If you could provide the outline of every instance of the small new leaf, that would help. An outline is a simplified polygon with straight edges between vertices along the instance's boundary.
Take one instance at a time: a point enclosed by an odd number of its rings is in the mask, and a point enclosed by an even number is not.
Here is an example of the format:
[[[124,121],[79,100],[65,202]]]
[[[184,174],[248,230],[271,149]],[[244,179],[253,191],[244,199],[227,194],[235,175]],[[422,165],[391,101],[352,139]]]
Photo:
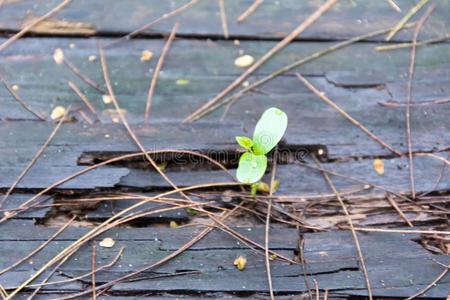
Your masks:
[[[236,136],[236,140],[238,143],[240,145],[246,149],[250,151],[254,143],[253,142],[250,138],[243,136]]]
[[[253,137],[253,141],[257,148],[263,153],[260,154],[266,154],[276,146],[283,136],[286,130],[288,123],[288,119],[286,114],[281,110],[277,108],[272,107],[265,111],[256,125]]]
[[[267,167],[267,157],[264,155],[256,155],[250,152],[246,152],[241,156],[238,167],[237,172],[237,178],[240,182],[249,184],[254,183],[260,180],[263,176]]]

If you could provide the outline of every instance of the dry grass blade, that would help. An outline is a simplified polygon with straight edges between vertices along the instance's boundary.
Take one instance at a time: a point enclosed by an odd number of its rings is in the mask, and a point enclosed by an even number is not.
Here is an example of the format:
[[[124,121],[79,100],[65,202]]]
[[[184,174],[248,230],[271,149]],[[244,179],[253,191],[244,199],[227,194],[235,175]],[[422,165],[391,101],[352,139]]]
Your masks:
[[[219,7],[221,23],[224,36],[225,40],[229,38],[229,34],[227,18],[225,8],[224,0],[218,0],[219,2]]]
[[[27,104],[14,90],[10,85],[2,74],[0,74],[0,79],[8,91],[19,104],[28,111],[42,121],[46,121],[46,118],[39,113],[33,110],[30,105]]]
[[[177,31],[180,23],[176,23],[172,29],[171,33],[164,46],[154,71],[153,74],[148,92],[146,105],[144,119],[145,122],[148,122],[148,120],[151,108],[154,91],[156,87],[158,77],[164,63],[165,58],[175,37]]]
[[[240,85],[242,81],[246,79],[249,76],[256,70],[266,62],[275,54],[285,47],[305,30],[309,27],[316,21],[338,1],[336,0],[329,0],[324,4],[322,5],[312,14],[303,22],[290,33],[281,41],[277,44],[265,54],[227,87],[212,99],[199,108],[185,119],[183,122],[192,122],[199,115],[205,110],[212,106],[221,100],[225,95],[233,90]]]
[[[388,144],[382,140],[377,136],[370,131],[362,124],[351,116],[336,104],[322,92],[320,91],[301,75],[297,72],[297,76],[306,86],[306,87],[316,95],[322,100],[333,108],[337,111],[349,121],[360,129],[365,133],[373,140],[378,143],[382,146],[388,149],[395,154],[402,157],[402,154],[392,146]]]
[[[388,233],[409,234],[421,234],[440,235],[450,235],[450,231],[446,231],[428,230],[407,230],[393,229],[373,228],[368,228],[357,227],[353,228],[357,231],[368,232],[383,232]]]
[[[444,270],[429,284],[423,289],[418,292],[412,296],[411,296],[405,299],[407,300],[411,300],[420,296],[425,293],[432,288],[447,274],[450,269],[450,264],[446,266],[444,266]]]
[[[70,3],[73,0],[64,0],[58,5],[52,9],[44,15],[36,19],[25,26],[18,32],[11,37],[0,45],[0,52],[7,48],[17,40],[23,36],[30,30],[35,26],[46,19],[52,16],[58,12]]]
[[[414,205],[418,208],[422,208],[415,202],[405,196],[395,192],[384,187],[365,180],[346,175],[330,170],[324,169],[323,167],[313,166],[312,165],[300,162],[296,162],[296,164],[306,168],[316,170],[327,173],[327,174],[343,178],[369,186],[383,191],[389,193]]]
[[[94,121],[82,110],[77,110],[77,111],[84,120],[91,125],[95,124],[94,123]]]
[[[269,199],[268,203],[266,220],[265,231],[265,258],[266,270],[268,282],[269,287],[270,297],[273,300],[275,299],[274,295],[272,279],[270,265],[269,243],[269,236],[270,220],[272,204],[272,199]]]
[[[8,297],[8,293],[7,292],[0,283],[0,297],[1,295],[2,299],[6,299]]]
[[[265,1],[263,0],[254,0],[254,1],[241,15],[237,18],[237,22],[242,22],[248,17],[255,12],[258,7]]]
[[[371,300],[373,299],[370,281],[364,258],[359,241],[358,237],[355,230],[351,216],[340,194],[331,180],[327,172],[322,172],[323,175],[326,181],[334,193],[335,193],[339,203],[346,216],[348,224],[350,228],[355,244],[357,252],[361,265],[362,270],[364,274],[369,299]],[[320,167],[320,163],[316,157],[313,157],[318,167]]]
[[[303,278],[308,294],[310,300],[313,300],[313,297],[312,292],[310,286],[310,281],[308,277],[307,263],[306,263],[304,251],[305,239],[303,234],[301,234],[299,240],[298,244],[299,254],[299,258],[302,268]]]
[[[92,285],[91,283],[92,289],[92,299],[95,300],[97,299],[96,286],[96,243],[94,240],[92,247],[92,253],[91,262],[92,268],[91,266],[92,272],[92,281],[91,279]]]
[[[411,125],[411,109],[412,87],[412,83],[414,76],[415,64],[416,50],[416,46],[417,40],[420,30],[425,22],[435,9],[435,5],[429,6],[429,8],[420,19],[415,28],[413,35],[408,76],[406,96],[406,108],[405,112],[406,134],[406,139],[408,151],[409,167],[410,184],[411,188],[412,198],[415,199],[416,193],[415,189],[414,170],[414,166],[412,148]]]
[[[138,270],[128,274],[104,284],[97,286],[97,289],[106,289],[118,283],[128,279],[132,278],[141,273],[147,271],[165,263],[176,257],[195,244],[205,237],[206,235],[214,229],[214,227],[207,227],[192,239],[177,250],[168,255],[157,262],[150,265],[144,267]],[[91,293],[91,290],[86,290],[86,291],[60,298],[57,300],[66,300],[75,298]],[[221,221],[223,221],[234,213],[240,206],[237,206],[225,214],[221,215]],[[213,221],[212,225],[215,223]]]
[[[100,85],[90,78],[82,73],[80,69],[77,67],[64,56],[62,59],[63,64],[76,76],[79,78],[88,85],[95,89],[101,93],[106,95],[106,91],[103,90],[100,86]]]
[[[430,157],[437,160],[444,162],[445,164],[450,166],[450,162],[449,160],[445,158],[440,156],[433,153],[416,153],[413,155],[418,156],[423,156]]]
[[[1,219],[0,218],[0,223],[4,222],[10,218],[15,216],[20,213],[36,205],[32,203],[39,197],[47,193],[56,187],[77,177],[81,175],[103,166],[116,162],[132,158],[134,158],[144,155],[140,152],[136,153],[127,154],[107,160],[91,166],[87,167],[64,178],[55,182],[32,197],[23,203],[17,208],[11,210],[11,213]],[[234,179],[234,177],[219,163],[211,158],[207,156],[193,151],[183,150],[175,150],[167,149],[169,150],[149,151],[146,152],[147,155],[167,153],[189,154],[203,158],[209,161],[219,167],[223,170]],[[240,185],[239,183],[234,185]]]
[[[270,298],[273,300],[276,298],[274,296],[273,285],[270,266],[269,241],[270,237],[269,233],[270,227],[270,223],[272,204],[272,200],[271,197],[268,201],[265,229],[265,258],[266,270],[269,288]],[[276,146],[274,153],[273,160],[273,166],[271,174],[271,178],[269,190],[269,196],[273,196],[274,189],[277,163],[278,155],[278,150]]]
[[[399,207],[396,202],[395,199],[393,199],[392,195],[388,193],[386,196],[386,198],[389,203],[396,211],[405,222],[408,226],[413,227],[415,226],[412,223],[403,212]]]
[[[61,118],[47,139],[42,146],[34,156],[25,168],[19,175],[11,186],[7,191],[0,203],[0,207],[2,207],[9,196],[17,185],[23,178],[39,158],[45,150],[52,140],[60,128],[70,110],[69,106],[65,111],[64,115]]]
[[[81,237],[79,239],[63,250],[46,263],[13,291],[12,291],[7,300],[11,299],[32,282],[37,278],[51,266],[63,259],[67,259],[72,253],[82,245],[94,237],[115,226],[113,222],[124,216],[128,213],[143,205],[153,199],[174,194],[196,189],[236,185],[238,184],[226,182],[224,183],[210,183],[183,188],[179,188],[156,195],[148,200],[139,202],[119,212],[91,230]],[[155,214],[175,209],[176,208],[165,208],[149,212]],[[187,205],[186,207],[190,207],[191,205]]]
[[[69,87],[73,90],[84,103],[93,114],[99,119],[99,116],[97,112],[92,104],[87,97],[76,85],[76,84],[70,81],[68,81],[68,83]]]
[[[396,11],[399,13],[401,13],[401,9],[394,0],[387,0],[388,4]]]
[[[436,190],[442,180],[444,176],[444,174],[447,168],[447,164],[444,162],[443,164],[440,172],[438,178],[432,188],[431,188],[426,192],[423,193],[417,196],[419,198],[423,197],[431,193]],[[448,161],[450,158],[450,152],[449,152],[446,159]]]
[[[37,287],[33,292],[27,299],[27,300],[31,300],[38,294],[41,289],[50,279],[57,270],[70,258],[70,255],[68,255],[62,259],[52,270],[50,270],[49,274],[45,277],[41,283],[37,285]],[[80,247],[76,247],[70,254],[71,254],[75,253],[79,248]]]
[[[0,271],[0,275],[5,273],[13,269],[17,266],[21,264],[25,261],[32,257],[37,253],[43,249],[53,240],[58,236],[74,221],[75,217],[76,216],[74,216],[67,222],[48,239],[43,243],[24,257],[11,265]]]
[[[244,88],[237,92],[233,95],[213,105],[196,116],[193,120],[197,120],[212,112],[222,106],[228,103],[229,105],[227,109],[242,96],[246,93],[256,89],[258,87],[270,81],[278,76],[298,67],[322,57],[340,49],[344,48],[357,42],[371,38],[388,32],[393,28],[388,28],[355,37],[336,44],[328,48],[321,50],[281,68]],[[410,28],[413,24],[408,24],[404,26]]]
[[[162,21],[170,18],[190,8],[199,2],[201,0],[192,0],[186,4],[179,7],[170,12],[165,14],[153,21],[147,24],[146,24],[123,37],[111,43],[106,45],[106,47],[109,47],[125,39],[128,40],[132,38],[153,26]]]
[[[400,44],[387,45],[379,46],[375,47],[376,50],[381,52],[384,51],[388,51],[400,49],[408,48],[412,47],[412,43],[398,43]],[[417,47],[425,45],[433,44],[446,41],[450,39],[450,34],[448,34],[442,37],[431,39],[421,41],[416,43],[416,47]]]
[[[109,94],[121,121],[132,139],[138,147],[142,153],[152,166],[174,189],[179,190],[179,189],[174,183],[157,165],[154,160],[150,157],[142,144],[132,130],[120,107],[113,91],[112,86],[110,81],[108,68],[103,50],[100,46],[99,51],[100,55],[103,74],[105,81]],[[192,201],[187,195],[180,191],[180,193],[183,197],[192,202]],[[175,30],[171,31],[174,35]],[[177,25],[173,28],[176,29]]]
[[[424,101],[411,103],[409,105],[412,107],[420,107],[436,105],[445,104],[450,103],[450,98],[444,98],[440,99],[437,99],[428,101]],[[389,100],[391,101],[381,102],[377,103],[382,106],[389,107],[404,107],[408,104],[407,103],[403,103],[393,100]]]
[[[387,39],[384,40],[389,41],[396,35],[398,31],[402,29],[407,22],[427,3],[430,1],[428,0],[420,0],[417,4],[412,7],[408,12],[397,24],[390,32],[386,38]]]
[[[89,272],[89,273],[78,276],[68,279],[62,280],[43,283],[37,284],[28,285],[29,288],[44,286],[57,285],[64,284],[80,280],[90,276],[92,276],[92,272]],[[117,255],[112,259],[110,263],[101,266],[97,268],[96,269],[96,273],[97,273],[103,270],[111,267],[116,264],[122,255],[124,251],[124,247],[122,247],[119,251]]]

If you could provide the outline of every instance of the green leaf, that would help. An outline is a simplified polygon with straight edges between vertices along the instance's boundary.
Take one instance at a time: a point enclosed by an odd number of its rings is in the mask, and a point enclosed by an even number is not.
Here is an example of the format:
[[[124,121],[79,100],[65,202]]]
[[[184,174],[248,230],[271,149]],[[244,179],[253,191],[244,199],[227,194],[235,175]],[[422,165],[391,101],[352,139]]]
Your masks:
[[[254,183],[260,180],[264,174],[266,170],[267,166],[267,157],[264,155],[256,155],[249,152],[245,152],[240,158],[239,165],[237,171],[237,178],[240,182],[245,183]]]
[[[246,149],[250,151],[251,151],[251,147],[252,147],[254,143],[250,138],[243,136],[236,136],[235,138],[239,145],[240,145]]]
[[[253,137],[253,141],[258,151],[255,151],[255,154],[266,154],[276,146],[283,136],[285,132],[287,127],[288,121],[287,115],[281,110],[277,108],[272,107],[265,111],[256,125]]]

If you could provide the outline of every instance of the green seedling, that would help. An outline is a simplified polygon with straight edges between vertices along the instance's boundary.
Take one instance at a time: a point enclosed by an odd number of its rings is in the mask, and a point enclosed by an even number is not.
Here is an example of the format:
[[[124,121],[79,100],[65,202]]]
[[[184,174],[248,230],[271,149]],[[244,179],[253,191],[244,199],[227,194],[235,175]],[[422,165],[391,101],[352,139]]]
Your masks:
[[[280,109],[272,107],[265,111],[256,125],[252,139],[244,136],[237,136],[235,140],[248,151],[241,155],[237,171],[237,178],[240,182],[250,184],[258,182],[263,176],[267,167],[267,158],[266,154],[272,150],[276,146],[283,136],[286,130],[288,122],[287,115]]]

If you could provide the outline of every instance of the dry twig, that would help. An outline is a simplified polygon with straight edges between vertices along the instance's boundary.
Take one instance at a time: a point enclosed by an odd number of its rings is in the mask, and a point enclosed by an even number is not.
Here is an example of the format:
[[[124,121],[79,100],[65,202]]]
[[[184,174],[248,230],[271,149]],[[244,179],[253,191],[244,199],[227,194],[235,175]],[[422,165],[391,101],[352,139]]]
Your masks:
[[[237,18],[237,22],[241,23],[242,22],[248,17],[255,12],[258,7],[262,4],[264,0],[254,0],[254,2]]]
[[[379,46],[375,47],[376,50],[381,52],[384,51],[388,51],[412,47],[412,43],[401,43],[397,44]],[[449,40],[450,38],[450,34],[448,34],[442,37],[425,40],[416,43],[416,47],[422,46],[425,45],[433,44]]]
[[[84,103],[93,114],[99,119],[99,116],[97,112],[92,104],[87,97],[76,85],[76,84],[70,81],[68,81],[68,83],[69,87],[73,90]]]
[[[17,185],[23,178],[39,158],[45,150],[52,140],[53,138],[56,134],[64,121],[67,115],[70,110],[70,105],[65,111],[64,115],[61,118],[56,126],[42,146],[34,156],[25,168],[19,175],[11,186],[7,191],[0,203],[0,207],[2,207],[9,196]]]
[[[333,108],[337,111],[349,121],[360,129],[365,133],[373,140],[378,143],[382,146],[388,149],[395,154],[402,157],[402,154],[392,146],[388,144],[382,140],[377,136],[370,131],[362,124],[351,116],[336,104],[322,92],[320,91],[301,75],[297,72],[297,77],[305,84],[307,88],[320,98],[322,100]]]
[[[446,266],[444,266],[444,270],[429,284],[426,287],[415,294],[407,298],[406,300],[411,300],[415,298],[420,296],[425,293],[432,288],[447,274],[450,269],[450,264]]]
[[[414,107],[422,107],[436,105],[445,104],[450,103],[450,98],[441,98],[443,99],[438,99],[427,101],[425,101],[410,103],[409,106]],[[390,100],[390,101],[381,102],[377,103],[382,106],[389,107],[404,107],[408,105],[407,103],[402,103],[394,100]]]
[[[388,4],[396,11],[399,13],[401,13],[401,11],[400,7],[396,4],[394,0],[387,0]]]
[[[335,4],[337,0],[329,0],[321,6],[303,22],[290,33],[281,41],[277,44],[265,54],[242,74],[237,78],[227,87],[212,99],[207,102],[186,118],[183,122],[185,123],[194,121],[201,113],[221,100],[225,95],[233,90],[240,85],[242,81],[246,79],[249,76],[256,70],[266,62],[275,54],[285,47],[305,30],[310,26],[316,21],[327,11]]]
[[[164,63],[165,58],[175,37],[177,31],[180,23],[176,23],[172,29],[169,38],[168,38],[160,56],[154,71],[153,74],[148,92],[146,106],[145,110],[144,121],[147,122],[148,120],[151,108],[154,91],[156,87],[158,77]]]
[[[228,103],[229,105],[227,109],[233,104],[242,96],[246,93],[251,91],[277,77],[293,69],[315,60],[319,58],[329,54],[335,51],[346,47],[354,43],[387,33],[393,28],[387,28],[389,29],[384,29],[358,36],[342,42],[340,42],[328,48],[321,50],[301,59],[294,62],[281,68],[257,81],[244,88],[237,92],[233,95],[226,98],[222,101],[215,104],[210,107],[197,115],[193,120],[197,120],[217,109],[223,105]],[[405,25],[405,29],[406,28],[412,27],[413,24],[409,24]]]
[[[106,45],[106,47],[109,47],[125,39],[128,40],[148,29],[152,26],[162,21],[170,18],[190,8],[199,2],[201,0],[192,0],[186,4],[179,7],[170,12],[165,14],[153,21],[147,24],[146,24],[130,33],[123,37]]]
[[[419,32],[425,22],[434,10],[435,6],[433,4],[425,13],[420,19],[415,28],[413,35],[411,52],[409,68],[408,74],[406,104],[405,116],[406,128],[406,140],[408,149],[409,169],[410,182],[412,197],[414,200],[416,195],[414,179],[414,167],[412,149],[411,124],[411,109],[412,87],[412,83],[414,75],[415,64],[416,50],[416,45]]]
[[[76,216],[74,216],[59,229],[48,239],[43,243],[24,257],[7,267],[0,271],[0,275],[5,273],[13,269],[17,266],[21,264],[32,257],[37,253],[43,249],[53,240],[58,236],[74,221],[75,217]]]
[[[225,8],[224,0],[218,0],[219,2],[219,6],[220,16],[222,27],[224,38],[227,39],[229,38],[229,34],[227,18]]]
[[[92,268],[91,266],[92,272],[92,281],[91,279],[92,285],[91,283],[92,289],[92,300],[96,300],[97,299],[96,292],[96,242],[94,241],[92,245],[92,253],[91,262]]]
[[[387,36],[385,40],[389,41],[395,36],[398,31],[402,29],[407,22],[427,3],[430,1],[428,0],[420,0],[417,4],[412,7],[408,12],[397,24],[390,32]]]
[[[391,194],[388,193],[386,196],[386,198],[391,206],[395,209],[400,216],[410,227],[414,227],[414,226],[411,222],[399,207],[396,202],[393,198]]]
[[[39,113],[33,110],[30,105],[27,104],[14,90],[10,85],[2,74],[0,74],[0,79],[8,91],[19,104],[28,111],[42,121],[46,121],[46,118]]]
[[[356,248],[361,265],[362,270],[364,274],[369,299],[371,300],[373,299],[369,277],[364,258],[359,241],[358,237],[355,230],[351,216],[342,198],[329,176],[327,172],[322,172],[323,175],[326,181],[334,193],[335,193],[340,205],[342,208],[347,218],[347,221],[354,239]],[[314,155],[314,159],[318,167],[320,167],[320,164],[317,158]]]
[[[70,3],[73,0],[64,0],[58,5],[52,9],[44,15],[34,20],[28,24],[23,27],[22,29],[7,40],[0,45],[0,52],[7,48],[8,47],[23,36],[35,26],[41,22],[52,16],[58,12]]]

